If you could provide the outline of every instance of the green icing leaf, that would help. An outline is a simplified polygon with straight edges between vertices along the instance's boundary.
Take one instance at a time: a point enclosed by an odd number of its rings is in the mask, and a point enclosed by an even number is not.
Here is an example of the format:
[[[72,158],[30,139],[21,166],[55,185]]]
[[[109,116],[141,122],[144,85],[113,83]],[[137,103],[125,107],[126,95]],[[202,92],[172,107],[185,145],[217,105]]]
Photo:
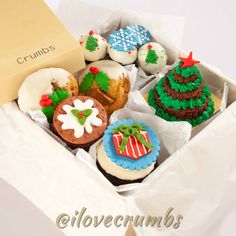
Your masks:
[[[181,60],[178,64],[173,70],[175,70],[177,74],[178,74],[184,77],[184,78],[188,78],[189,77],[197,72],[200,73],[197,67],[196,66],[188,67],[181,68],[181,66],[183,62]]]
[[[78,123],[79,121],[80,125],[84,125],[85,121],[86,121],[86,117],[80,117],[82,118],[78,118]]]
[[[44,106],[46,107],[42,107],[42,111],[47,118],[49,122],[51,122],[53,118],[54,111],[54,107],[52,106]]]
[[[84,76],[83,80],[80,85],[80,90],[81,92],[85,92],[89,90],[92,86],[93,82],[93,79],[94,75],[90,72],[89,72]]]
[[[80,111],[76,109],[72,109],[71,112],[77,119],[78,116],[78,112]]]
[[[93,37],[95,36],[90,35],[87,40],[86,45],[86,49],[91,51],[95,51],[98,46],[98,44],[95,38]]]
[[[52,99],[53,105],[54,107],[58,105],[60,103],[65,99],[69,97],[69,93],[67,91],[60,89],[56,89],[50,96],[51,101]]]
[[[174,70],[172,70],[166,77],[168,78],[170,83],[170,87],[174,90],[178,92],[186,92],[191,91],[196,89],[201,85],[202,81],[202,77],[199,71],[198,76],[196,80],[192,82],[187,82],[189,83],[183,84],[179,83],[174,77]]]
[[[95,79],[98,85],[100,90],[106,92],[108,91],[110,83],[110,80],[106,73],[102,72],[104,71],[99,71],[96,75]]]
[[[86,118],[90,116],[92,113],[92,109],[79,110],[77,109],[73,109],[72,108],[71,113],[74,115],[78,121],[80,125],[84,125],[85,121],[86,123]],[[80,115],[81,113],[81,117]]]
[[[146,63],[157,64],[158,57],[155,51],[156,50],[148,50],[148,52],[147,56],[145,60]]]
[[[87,117],[91,115],[92,113],[92,109],[86,109],[82,111],[85,117]]]
[[[164,80],[167,78],[163,77],[157,84],[155,88],[159,96],[159,98],[162,104],[167,108],[173,108],[174,110],[178,110],[182,109],[184,110],[188,109],[192,109],[196,107],[197,106],[203,106],[206,101],[208,96],[210,96],[210,91],[207,85],[205,84],[202,91],[202,95],[200,98],[192,99],[187,99],[183,100],[173,99],[173,97],[168,95],[165,90],[164,85]]]
[[[180,121],[182,120],[178,118],[170,115],[166,112],[160,107],[156,104],[154,96],[154,88],[151,88],[151,89],[148,94],[148,101],[149,105],[153,107],[156,111],[156,115],[168,121]],[[208,105],[207,110],[203,112],[200,116],[197,117],[192,119],[186,119],[185,121],[189,122],[192,126],[196,126],[203,122],[204,121],[210,118],[214,112],[214,103],[211,96],[209,96],[209,101]]]

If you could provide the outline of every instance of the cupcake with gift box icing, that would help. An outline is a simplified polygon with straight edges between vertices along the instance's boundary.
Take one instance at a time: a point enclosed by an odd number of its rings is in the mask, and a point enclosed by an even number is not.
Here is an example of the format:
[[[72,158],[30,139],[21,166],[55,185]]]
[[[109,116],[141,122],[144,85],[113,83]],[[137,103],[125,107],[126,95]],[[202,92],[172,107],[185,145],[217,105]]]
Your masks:
[[[156,109],[156,115],[166,120],[171,121],[185,121],[189,122],[192,126],[196,126],[211,117],[214,111],[214,103],[208,85],[203,82],[202,76],[196,65],[201,62],[192,59],[192,51],[187,58],[180,58],[178,65],[171,70],[149,91],[148,97],[148,101],[149,105]]]
[[[82,47],[85,60],[91,62],[99,60],[104,58],[106,54],[107,50],[107,41],[101,36],[97,34],[96,34],[92,31],[90,31],[88,35],[81,35],[79,39],[79,42]]]
[[[102,142],[97,145],[97,164],[98,168],[110,182],[116,186],[129,183],[140,182],[156,168],[160,149],[160,144],[156,134],[150,127],[142,123],[129,119],[123,119],[109,125],[103,137]]]
[[[141,47],[138,52],[138,63],[142,69],[146,72],[151,74],[155,74],[161,72],[164,67],[166,66],[167,60],[167,55],[165,50],[160,44],[153,42],[146,44]]]
[[[53,124],[55,131],[70,147],[75,148],[79,147],[82,148],[87,148],[91,145],[98,139],[102,136],[107,126],[107,115],[105,110],[103,106],[96,100],[90,97],[84,96],[73,96],[75,97],[70,97],[64,100],[56,107],[53,118]]]
[[[32,110],[42,110],[47,117],[49,121],[51,121],[55,107],[64,99],[70,96],[78,95],[78,90],[79,90],[77,81],[72,74],[63,69],[59,68],[45,68],[37,71],[33,73],[26,77],[20,88],[18,92],[18,104],[21,110],[25,112]]]
[[[119,63],[109,60],[103,60],[95,62],[88,65],[86,69],[82,71],[80,75],[79,74],[80,94],[83,95],[90,96],[96,99],[104,106],[106,110],[109,115],[114,111],[123,107],[128,99],[128,94],[130,90],[130,83],[127,74],[125,70]]]

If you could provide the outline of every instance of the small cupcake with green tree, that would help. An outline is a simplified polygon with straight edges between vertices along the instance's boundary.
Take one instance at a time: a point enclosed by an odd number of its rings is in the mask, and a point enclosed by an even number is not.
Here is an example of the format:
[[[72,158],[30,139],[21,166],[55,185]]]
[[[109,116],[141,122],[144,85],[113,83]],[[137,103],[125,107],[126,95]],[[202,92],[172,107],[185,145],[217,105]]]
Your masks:
[[[165,50],[159,43],[153,42],[151,42],[144,45],[139,49],[138,54],[138,63],[141,68],[147,73],[154,74],[161,72],[166,65],[167,61],[167,55]]]
[[[104,58],[106,54],[107,50],[107,41],[101,36],[95,33],[91,30],[88,34],[82,35],[80,36],[79,41],[83,51],[83,53],[85,60],[91,62],[100,60]]]

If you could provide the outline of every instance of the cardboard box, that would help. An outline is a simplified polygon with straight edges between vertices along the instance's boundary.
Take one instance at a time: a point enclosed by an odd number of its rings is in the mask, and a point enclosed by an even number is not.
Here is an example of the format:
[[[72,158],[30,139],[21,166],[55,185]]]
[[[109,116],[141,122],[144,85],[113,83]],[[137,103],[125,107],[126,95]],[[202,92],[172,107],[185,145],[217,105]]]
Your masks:
[[[0,27],[1,31],[0,58],[0,104],[4,104],[17,98],[18,90],[26,75],[27,75],[38,69],[45,67],[58,67],[63,68],[73,73],[84,68],[85,64],[80,45],[67,30],[64,26],[46,5],[42,0],[24,0],[24,2],[14,0],[0,1]]]

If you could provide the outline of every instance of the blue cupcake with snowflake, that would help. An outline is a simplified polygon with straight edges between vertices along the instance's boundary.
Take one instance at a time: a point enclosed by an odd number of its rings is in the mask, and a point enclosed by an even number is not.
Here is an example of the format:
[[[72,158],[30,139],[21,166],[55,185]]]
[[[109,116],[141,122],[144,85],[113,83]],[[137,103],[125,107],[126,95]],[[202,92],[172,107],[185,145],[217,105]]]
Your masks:
[[[140,182],[156,168],[160,149],[160,143],[156,134],[150,127],[143,123],[141,123],[131,119],[123,119],[111,124],[106,130],[101,143],[97,147],[97,164],[98,168],[110,182],[116,186],[129,183]]]
[[[120,29],[115,31],[110,34],[109,38],[108,53],[112,60],[116,61],[124,65],[134,63],[137,58],[137,47],[149,42],[150,42],[151,36],[148,30],[147,30],[142,26],[140,26],[136,24],[128,24],[124,29]]]

